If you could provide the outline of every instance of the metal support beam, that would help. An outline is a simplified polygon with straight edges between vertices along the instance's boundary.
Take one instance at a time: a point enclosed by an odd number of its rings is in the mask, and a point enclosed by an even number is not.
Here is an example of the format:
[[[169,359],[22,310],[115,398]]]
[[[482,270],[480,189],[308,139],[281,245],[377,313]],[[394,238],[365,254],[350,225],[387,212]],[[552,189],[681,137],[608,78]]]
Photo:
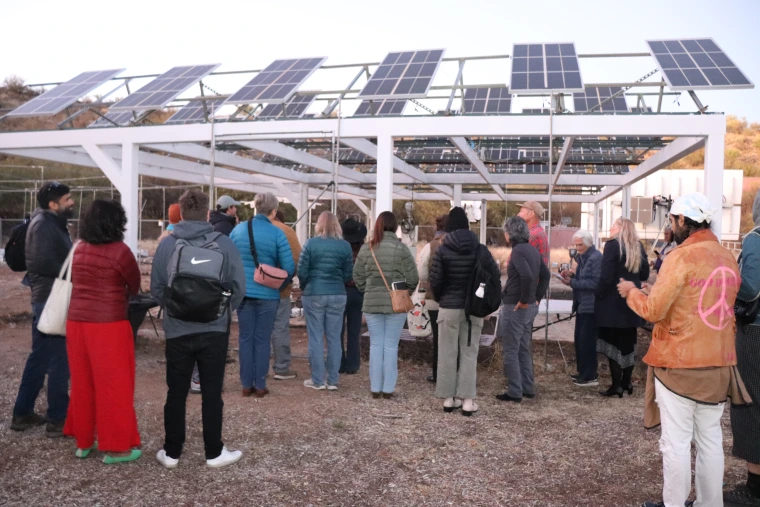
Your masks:
[[[357,206],[365,215],[365,216],[369,216],[370,214],[370,209],[360,198],[356,197],[352,197],[351,199]]]
[[[704,174],[704,194],[712,205],[719,211],[712,217],[711,228],[720,241],[722,230],[723,202],[723,183],[725,139],[725,135],[716,135],[714,134],[707,137],[705,145]]]
[[[303,183],[299,185],[299,199],[296,206],[299,217],[305,213],[309,206],[309,186]],[[296,233],[299,241],[303,246],[308,238],[308,226],[309,228],[308,218],[305,217],[299,221],[296,226]]]
[[[472,149],[464,137],[452,137],[451,141],[470,162],[480,174],[485,182],[491,185],[496,194],[506,201],[507,199],[506,195],[499,185],[491,184],[490,177],[490,172],[483,162]]]
[[[138,242],[138,232],[140,220],[140,203],[138,202],[139,184],[139,146],[132,143],[126,142],[122,145],[121,168],[121,174],[118,183],[114,180],[114,185],[118,188],[121,196],[121,203],[126,213],[127,221],[124,241],[133,253],[137,254]]]
[[[461,207],[462,203],[462,185],[460,184],[455,184],[453,188],[454,191],[453,196],[453,206],[456,207]]]
[[[630,219],[631,217],[631,185],[626,185],[622,187],[622,217]]]
[[[570,154],[572,146],[574,141],[574,137],[566,137],[564,141],[563,147],[558,158],[554,175],[552,183],[553,187],[557,185],[559,177]]]
[[[480,243],[485,245],[487,240],[487,200],[482,198],[481,203],[481,212],[480,231],[479,240],[480,238]]]
[[[388,134],[383,135],[378,135],[376,149],[377,171],[376,198],[377,202],[375,211],[376,213],[375,218],[381,213],[385,211],[392,211],[393,203],[393,167],[394,163],[393,146],[393,137]],[[365,140],[368,144],[370,142]]]

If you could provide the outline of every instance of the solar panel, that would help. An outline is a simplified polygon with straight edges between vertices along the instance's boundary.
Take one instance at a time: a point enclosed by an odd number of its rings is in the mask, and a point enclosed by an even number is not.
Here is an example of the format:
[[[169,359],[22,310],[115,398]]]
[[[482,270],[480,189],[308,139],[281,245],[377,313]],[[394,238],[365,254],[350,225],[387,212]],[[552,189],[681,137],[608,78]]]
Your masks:
[[[405,99],[400,100],[394,99],[385,99],[387,100],[362,101],[353,116],[355,117],[370,116],[386,116],[401,115],[408,101]]]
[[[284,117],[293,118],[301,118],[307,109],[314,101],[316,97],[315,95],[297,95],[285,105],[285,112]],[[283,104],[268,104],[257,117],[259,119],[271,119],[281,117],[283,109]]]
[[[712,39],[678,39],[676,40],[659,40],[647,41],[651,51],[667,83],[672,90],[719,89],[754,88],[752,82],[745,76]]]
[[[183,66],[176,66],[110,107],[110,111],[143,110],[161,109],[191,86],[202,79],[216,69],[221,64],[211,64],[213,65]]]
[[[125,111],[123,112],[107,112],[103,117],[99,117],[98,120],[89,125],[88,128],[108,127],[119,126],[128,126],[135,118],[133,111]]]
[[[595,107],[594,111],[605,112],[628,112],[628,106],[622,93],[610,100],[607,100],[613,95],[622,91],[622,87],[586,87],[585,92],[573,94],[574,103],[576,112],[581,112],[588,111]]]
[[[528,114],[549,114],[550,110],[549,109],[541,108],[524,108],[523,107],[522,112]]]
[[[389,53],[371,77],[359,95],[361,99],[384,98],[390,97],[399,98],[424,98],[427,94],[443,57],[444,49],[437,50],[398,52]]]
[[[112,69],[114,70],[95,71],[85,72],[68,81],[57,86],[10,112],[7,116],[21,117],[26,116],[47,116],[56,114],[99,86],[100,86],[120,73],[125,69]]]
[[[498,114],[509,113],[511,110],[511,95],[508,88],[470,88],[465,90],[463,109],[463,114]]]
[[[565,92],[584,92],[578,59],[573,43],[544,43],[542,44],[514,44],[512,58],[511,82],[510,89],[514,92],[538,91]]]
[[[315,58],[276,60],[259,73],[244,86],[227,99],[226,103],[237,104],[249,104],[255,102],[264,102],[270,104],[285,103],[305,80],[322,65],[327,57]]]
[[[643,108],[639,107],[631,107],[630,111],[633,113],[650,113],[653,111],[652,108],[647,106],[648,107]]]
[[[216,100],[212,101],[206,101],[205,106],[203,101],[193,101],[189,102],[168,119],[164,124],[169,125],[196,123],[202,122],[206,120],[207,115],[211,115],[212,111],[217,112],[222,106],[225,100]]]

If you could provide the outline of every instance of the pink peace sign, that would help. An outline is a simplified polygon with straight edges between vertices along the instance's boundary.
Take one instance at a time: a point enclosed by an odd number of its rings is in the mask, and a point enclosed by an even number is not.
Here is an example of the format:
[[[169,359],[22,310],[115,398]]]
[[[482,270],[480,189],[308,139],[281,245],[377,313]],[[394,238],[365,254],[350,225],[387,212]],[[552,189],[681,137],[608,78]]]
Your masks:
[[[728,305],[726,297],[726,289],[729,283],[737,284],[737,276],[735,272],[729,268],[724,266],[718,266],[711,274],[702,288],[700,295],[698,312],[700,317],[705,325],[714,330],[723,330],[731,321],[731,316],[733,313],[733,308]],[[720,286],[721,291],[717,302],[707,309],[704,308],[703,301],[708,288]],[[718,321],[717,326],[710,321],[711,316],[714,321],[716,316]],[[720,275],[720,279],[715,281],[715,278]],[[728,282],[730,278],[733,282]]]

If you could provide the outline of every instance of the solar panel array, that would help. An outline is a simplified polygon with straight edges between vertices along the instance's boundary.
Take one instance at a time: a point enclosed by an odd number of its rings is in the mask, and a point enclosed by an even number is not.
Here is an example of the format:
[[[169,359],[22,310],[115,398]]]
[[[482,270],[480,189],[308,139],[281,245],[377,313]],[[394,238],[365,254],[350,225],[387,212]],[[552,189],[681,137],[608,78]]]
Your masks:
[[[509,88],[469,88],[465,90],[463,108],[463,114],[489,114],[510,113],[511,109],[511,96]]]
[[[302,95],[300,96],[296,96],[286,104],[284,104],[285,109],[285,113],[283,116],[283,104],[268,104],[257,117],[260,119],[271,119],[280,117],[297,118],[301,118],[307,109],[314,101],[316,97],[315,95]]]
[[[713,89],[728,88],[750,88],[755,87],[749,80],[725,54],[712,39],[679,39],[675,40],[655,40],[647,42],[669,87],[673,90]]]
[[[583,112],[588,111],[595,107],[594,111],[609,112],[628,112],[628,106],[622,93],[610,100],[606,100],[617,93],[623,92],[621,87],[586,87],[584,93],[573,93],[574,104],[576,112]]]
[[[15,109],[6,115],[19,117],[30,116],[44,116],[55,115],[87,94],[122,72],[125,69],[113,69],[111,70],[84,72],[70,80],[57,86]]]
[[[523,107],[522,112],[528,114],[549,114],[551,110],[544,108],[524,108]]]
[[[408,101],[405,99],[387,99],[385,100],[362,101],[353,116],[355,117],[368,116],[393,116],[402,114]]]
[[[88,128],[95,127],[93,128],[101,127],[128,126],[135,118],[133,111],[126,111],[122,112],[108,112],[102,117],[88,126]]]
[[[212,111],[217,112],[222,106],[225,100],[216,100],[212,101],[197,101],[190,101],[165,122],[166,125],[173,125],[195,123],[199,123],[205,121],[207,117],[211,115]]]
[[[276,60],[264,69],[239,90],[227,99],[226,103],[237,104],[248,104],[256,102],[262,102],[273,104],[287,102],[305,80],[322,65],[327,57],[315,58]]]
[[[544,43],[542,44],[517,44],[513,45],[511,80],[510,88],[514,92],[531,92],[542,91],[565,92],[583,92],[583,87],[577,54],[573,43]]]
[[[191,86],[199,81],[216,69],[221,64],[186,66],[176,66],[110,107],[110,111],[144,110],[161,109]]]
[[[397,98],[422,98],[426,96],[443,57],[444,49],[437,50],[398,52],[389,53],[371,77],[358,96],[363,99],[392,97]]]

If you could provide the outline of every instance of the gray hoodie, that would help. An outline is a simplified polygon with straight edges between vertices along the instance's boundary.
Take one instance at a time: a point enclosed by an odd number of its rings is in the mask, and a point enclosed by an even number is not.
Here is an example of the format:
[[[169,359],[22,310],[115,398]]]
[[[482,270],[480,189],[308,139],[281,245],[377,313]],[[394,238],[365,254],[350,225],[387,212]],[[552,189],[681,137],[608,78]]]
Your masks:
[[[175,249],[176,239],[183,239],[192,240],[214,232],[210,223],[198,221],[182,221],[175,226],[171,234],[162,240],[158,247],[153,260],[151,279],[151,293],[159,302],[163,302],[168,282],[168,271],[169,263]],[[233,282],[233,292],[230,303],[230,311],[235,310],[240,304],[245,294],[245,274],[239,251],[227,236],[223,235],[215,239],[220,249],[227,258],[227,268],[226,279]],[[228,333],[231,315],[226,314],[213,322],[207,323],[188,322],[172,318],[164,312],[163,323],[166,338],[170,339],[194,334],[214,332]]]

